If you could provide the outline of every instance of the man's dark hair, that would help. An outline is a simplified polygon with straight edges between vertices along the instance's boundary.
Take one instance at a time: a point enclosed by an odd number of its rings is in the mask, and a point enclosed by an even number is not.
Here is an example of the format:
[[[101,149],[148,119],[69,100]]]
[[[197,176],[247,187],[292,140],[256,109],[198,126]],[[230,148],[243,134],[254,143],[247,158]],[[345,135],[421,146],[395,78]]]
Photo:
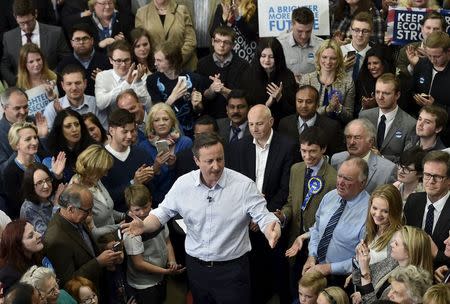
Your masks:
[[[115,109],[115,110],[111,112],[108,118],[108,121],[109,127],[123,127],[128,124],[134,124],[135,122],[135,116],[131,113],[128,111],[124,109]]]
[[[426,113],[434,115],[436,118],[436,128],[438,128],[442,127],[441,133],[443,129],[444,130],[447,124],[448,118],[448,114],[446,110],[442,107],[441,106],[432,104],[433,105],[429,105],[423,106],[419,112],[419,116],[421,112],[426,112]]]
[[[79,23],[74,25],[73,25],[70,32],[70,36],[71,40],[73,38],[73,34],[77,31],[81,31],[86,33],[90,37],[92,38],[93,37],[93,33],[90,26],[88,24],[84,23]]]
[[[430,12],[427,14],[425,16],[420,22],[420,25],[423,26],[427,20],[432,19],[439,19],[441,22],[441,28],[444,32],[447,27],[447,23],[443,15],[436,11],[432,11],[434,12]]]
[[[203,134],[198,134],[195,138],[192,149],[193,154],[198,160],[199,154],[199,150],[202,148],[207,148],[211,146],[215,145],[219,143],[224,147],[223,141],[221,137],[218,134],[214,133],[201,133]]]
[[[402,152],[399,159],[399,164],[403,166],[408,166],[412,164],[414,165],[414,169],[416,170],[417,175],[421,176],[423,173],[423,165],[422,163],[426,153],[422,148],[418,146],[414,146]]]
[[[304,85],[300,86],[298,90],[297,89],[297,93],[301,91],[308,90],[312,91],[314,94],[313,98],[316,104],[319,104],[319,92],[314,86],[310,85],[306,84],[308,85]]]
[[[128,52],[131,56],[132,52],[133,54],[131,46],[127,41],[123,40],[117,40],[108,46],[108,56],[111,57],[112,57],[114,51],[116,50],[120,50],[124,52]]]
[[[423,166],[428,162],[435,162],[442,163],[446,164],[447,168],[447,177],[450,177],[450,154],[446,152],[438,150],[434,151],[431,151],[427,153],[423,159]]]
[[[218,26],[214,31],[212,35],[212,39],[213,38],[218,34],[222,36],[227,36],[232,38],[232,42],[234,42],[236,35],[234,31],[230,27],[224,26]]]
[[[292,11],[292,23],[296,22],[300,24],[312,24],[314,21],[314,13],[307,7],[298,7]]]
[[[302,144],[313,145],[313,144],[317,145],[322,149],[327,147],[327,142],[324,131],[316,126],[312,126],[307,128],[300,134],[299,140],[301,145]]]
[[[61,72],[61,81],[63,77],[68,74],[78,73],[82,74],[84,80],[85,78],[86,80],[86,74],[85,69],[81,66],[77,64],[70,64],[66,66],[65,66]]]
[[[218,127],[217,123],[215,119],[209,115],[203,115],[197,119],[194,124],[194,130],[196,125],[213,125],[214,132],[218,132]]]
[[[32,0],[15,0],[13,4],[13,15],[16,16],[25,16],[30,14],[34,16],[36,16],[36,8]]]
[[[239,89],[234,89],[228,94],[227,99],[227,103],[228,103],[230,99],[234,98],[235,99],[244,99],[248,106],[247,95],[246,91]]]

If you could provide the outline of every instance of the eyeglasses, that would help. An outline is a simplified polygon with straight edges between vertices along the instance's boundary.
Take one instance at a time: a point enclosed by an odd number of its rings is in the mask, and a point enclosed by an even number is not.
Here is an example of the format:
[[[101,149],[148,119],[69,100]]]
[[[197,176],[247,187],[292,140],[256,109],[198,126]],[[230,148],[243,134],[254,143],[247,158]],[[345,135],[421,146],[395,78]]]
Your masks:
[[[237,109],[240,110],[247,108],[247,105],[241,104],[237,105],[228,105],[227,107],[231,110]]]
[[[92,208],[84,209],[86,208],[79,207],[75,207],[78,209],[87,214],[90,214],[92,212]]]
[[[47,178],[40,180],[35,183],[34,184],[35,187],[42,187],[45,185],[43,184],[51,185],[51,184],[53,180],[53,178],[51,177],[47,177]]]
[[[70,40],[72,41],[72,42],[80,44],[80,43],[84,43],[92,39],[90,38],[92,37],[86,36],[82,36],[84,37],[78,37]]]
[[[443,181],[443,180],[447,178],[447,176],[435,175],[436,174],[425,173],[424,171],[423,176],[423,180],[428,181],[432,180],[431,179],[435,182],[439,182],[439,183]]]
[[[96,2],[96,4],[103,6],[107,6],[107,5],[111,7],[114,4],[113,1],[107,1],[105,2]]]
[[[54,295],[58,293],[59,289],[59,281],[60,280],[56,279],[56,283],[55,284],[47,293],[49,295]]]
[[[412,169],[407,166],[403,165],[399,163],[397,163],[398,170],[400,171],[400,170],[404,172],[405,174],[409,174],[409,173],[417,171],[416,169]]]
[[[92,295],[80,301],[80,304],[91,304],[95,303],[95,298],[96,300],[97,296],[96,294],[92,294]]]
[[[122,64],[129,64],[127,63],[131,62],[131,58],[119,59],[114,59],[110,57],[111,60],[115,63],[119,65]]]
[[[352,28],[352,31],[356,34],[361,34],[366,35],[370,34],[371,31],[367,29]]]
[[[32,19],[19,22],[16,23],[21,27],[25,26],[26,25],[31,26],[35,21],[36,20],[34,16]]]
[[[234,43],[231,41],[227,40],[213,39],[214,43],[219,44],[223,44],[229,46],[230,46]]]

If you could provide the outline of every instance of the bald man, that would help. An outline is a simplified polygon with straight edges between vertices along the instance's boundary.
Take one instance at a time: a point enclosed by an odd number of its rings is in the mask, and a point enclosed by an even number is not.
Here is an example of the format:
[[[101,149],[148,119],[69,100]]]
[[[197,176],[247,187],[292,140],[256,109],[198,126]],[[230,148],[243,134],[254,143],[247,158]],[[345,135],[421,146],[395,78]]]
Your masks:
[[[287,201],[290,169],[294,161],[295,149],[295,141],[276,132],[272,128],[274,119],[269,108],[264,105],[259,104],[252,107],[248,114],[248,125],[251,136],[247,136],[239,140],[236,144],[236,149],[230,152],[230,167],[245,175],[256,182],[258,190],[264,195],[267,201],[267,208],[272,212],[280,210]],[[250,262],[252,289],[252,303],[266,303],[276,292],[281,298],[289,296],[287,268],[287,260],[283,257],[285,244],[281,241],[275,250],[270,250],[264,241],[264,234],[258,230],[257,226],[253,222],[250,226],[251,231],[250,236],[252,247]]]

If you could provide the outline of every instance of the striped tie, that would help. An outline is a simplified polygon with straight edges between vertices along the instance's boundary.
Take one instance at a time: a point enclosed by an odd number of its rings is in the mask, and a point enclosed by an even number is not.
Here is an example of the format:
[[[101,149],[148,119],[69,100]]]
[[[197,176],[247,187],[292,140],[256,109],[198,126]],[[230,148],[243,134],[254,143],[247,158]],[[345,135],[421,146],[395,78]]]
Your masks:
[[[346,205],[346,200],[342,199],[340,201],[340,207],[338,208],[330,219],[321,238],[319,242],[317,254],[319,263],[321,263],[325,261],[326,256],[329,244],[333,235],[333,233],[337,225]]]

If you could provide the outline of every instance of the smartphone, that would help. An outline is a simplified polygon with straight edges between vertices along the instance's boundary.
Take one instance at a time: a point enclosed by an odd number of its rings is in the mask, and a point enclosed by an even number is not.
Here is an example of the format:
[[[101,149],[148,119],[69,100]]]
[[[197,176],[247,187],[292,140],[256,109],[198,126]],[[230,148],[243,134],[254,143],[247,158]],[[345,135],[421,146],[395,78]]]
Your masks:
[[[347,58],[351,57],[356,56],[356,51],[349,51],[346,56]]]
[[[420,96],[425,98],[429,98],[430,96],[430,95],[423,93],[421,93]]]
[[[125,219],[125,223],[129,223],[133,221],[133,218],[127,214],[126,213]]]
[[[185,76],[178,76],[178,80],[181,82],[182,82],[186,83],[187,81],[187,77]]]
[[[114,244],[112,248],[113,251],[116,252],[121,251],[121,244],[122,243],[118,242]]]
[[[156,141],[156,146],[158,154],[162,152],[163,153],[165,153],[169,151],[169,145],[167,140],[158,140],[160,141]]]

